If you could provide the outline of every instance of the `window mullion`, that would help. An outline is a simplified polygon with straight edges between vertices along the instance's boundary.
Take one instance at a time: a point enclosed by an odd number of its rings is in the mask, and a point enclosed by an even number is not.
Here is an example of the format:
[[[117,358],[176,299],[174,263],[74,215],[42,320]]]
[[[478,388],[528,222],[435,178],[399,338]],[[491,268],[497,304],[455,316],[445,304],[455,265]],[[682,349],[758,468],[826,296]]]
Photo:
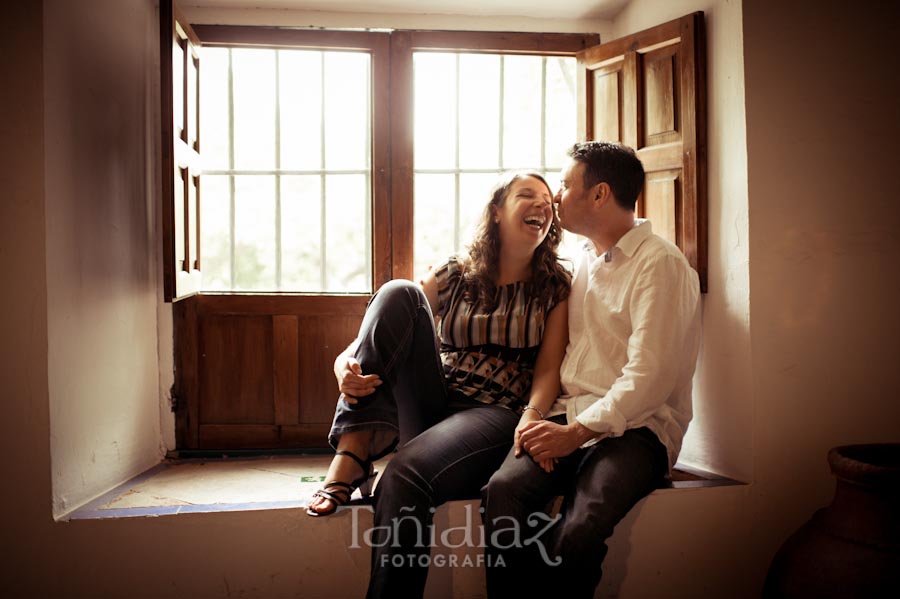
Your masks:
[[[504,162],[503,158],[504,152],[504,123],[505,83],[505,56],[500,54],[499,93],[498,95],[499,101],[498,138],[498,163],[500,172],[504,170]]]
[[[229,136],[228,141],[228,152],[229,168],[232,172],[235,167],[234,144],[234,98],[233,51],[229,47],[228,52],[228,129]],[[235,228],[235,177],[232,173],[229,180],[229,287],[234,290],[236,273],[235,262],[235,243],[236,239]]]
[[[276,289],[282,290],[282,243],[281,174],[277,172],[275,177],[275,279]],[[275,135],[275,161],[276,171],[281,171],[281,126],[280,77],[280,50],[275,50],[275,113],[274,117]]]
[[[372,116],[374,100],[372,81],[374,69],[374,61],[371,53],[369,56],[369,76],[366,81],[366,96],[369,100],[369,106],[366,112],[366,127],[365,162],[367,166],[365,178],[365,188],[369,196],[365,203],[366,215],[366,221],[369,225],[364,229],[366,233],[365,248],[365,264],[369,265],[370,277],[367,283],[368,288],[373,290],[373,279],[375,275],[375,266],[373,256],[373,229],[374,225],[373,210],[374,195],[372,191],[372,176],[373,166],[372,147],[373,125]]]
[[[323,292],[327,290],[326,245],[326,182],[327,178],[325,170],[326,166],[326,146],[325,95],[326,91],[325,60],[324,52],[319,52],[320,62],[320,166],[322,170],[320,177],[320,288]]]
[[[540,163],[541,173],[545,174],[547,169],[546,144],[546,108],[547,96],[546,92],[547,72],[547,57],[543,56],[541,61],[542,65],[541,74],[541,109],[540,150]]]
[[[460,222],[460,111],[460,58],[459,53],[455,53],[455,83],[454,106],[455,130],[455,143],[454,164],[455,178],[454,205],[454,247],[459,250],[461,241]]]

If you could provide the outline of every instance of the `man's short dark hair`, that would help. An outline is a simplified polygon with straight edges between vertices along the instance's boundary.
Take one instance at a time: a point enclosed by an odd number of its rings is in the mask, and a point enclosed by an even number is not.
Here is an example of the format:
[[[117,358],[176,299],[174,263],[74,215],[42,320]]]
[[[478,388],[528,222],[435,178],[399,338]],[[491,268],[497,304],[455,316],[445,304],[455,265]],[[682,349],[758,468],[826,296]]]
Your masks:
[[[620,144],[606,142],[591,141],[574,144],[567,153],[571,158],[585,165],[583,185],[587,188],[605,181],[610,187],[619,205],[628,210],[634,211],[637,199],[643,188],[645,177],[643,166],[633,149]]]

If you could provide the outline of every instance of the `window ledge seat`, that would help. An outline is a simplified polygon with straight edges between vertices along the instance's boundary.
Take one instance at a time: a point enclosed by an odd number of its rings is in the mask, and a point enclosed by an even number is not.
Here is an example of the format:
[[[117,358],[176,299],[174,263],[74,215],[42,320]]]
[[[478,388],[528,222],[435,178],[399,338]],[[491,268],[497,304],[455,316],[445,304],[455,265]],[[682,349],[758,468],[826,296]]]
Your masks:
[[[259,455],[195,452],[193,457],[185,457],[183,452],[168,459],[68,514],[64,520],[167,516],[179,514],[305,508],[310,497],[323,484],[332,453]],[[667,493],[680,490],[726,486],[743,484],[734,480],[679,464],[670,478],[651,494]],[[364,506],[367,510],[371,508],[360,499],[357,491],[350,506]],[[376,462],[376,469],[381,473],[389,460],[390,456]]]

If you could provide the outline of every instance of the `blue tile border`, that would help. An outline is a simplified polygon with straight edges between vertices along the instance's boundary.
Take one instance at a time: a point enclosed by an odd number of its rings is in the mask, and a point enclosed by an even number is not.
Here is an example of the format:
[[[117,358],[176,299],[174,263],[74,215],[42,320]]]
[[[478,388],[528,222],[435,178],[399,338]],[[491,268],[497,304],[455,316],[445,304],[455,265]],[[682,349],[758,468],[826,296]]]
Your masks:
[[[302,508],[306,506],[306,501],[295,501],[203,504],[112,509],[97,509],[81,508],[68,516],[67,520],[105,519],[112,518],[145,517],[162,516],[195,513],[268,510],[275,509]]]
[[[274,457],[286,457],[280,456],[253,456],[231,457],[215,459],[209,458],[183,458],[175,460],[168,459],[117,486],[101,496],[74,510],[62,518],[63,521],[136,517],[148,517],[196,513],[266,510],[273,509],[305,508],[308,502],[304,499],[281,501],[199,504],[100,509],[132,488],[140,484],[159,473],[173,467],[183,464],[219,462],[262,462],[269,461]]]

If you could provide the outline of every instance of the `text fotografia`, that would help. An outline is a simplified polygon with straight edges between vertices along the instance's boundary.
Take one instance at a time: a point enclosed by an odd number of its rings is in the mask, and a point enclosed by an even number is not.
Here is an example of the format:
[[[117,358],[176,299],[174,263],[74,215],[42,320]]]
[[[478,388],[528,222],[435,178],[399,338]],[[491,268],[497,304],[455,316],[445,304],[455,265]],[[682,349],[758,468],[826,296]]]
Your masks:
[[[357,511],[353,509],[352,522],[352,540],[350,548],[371,547],[414,548],[484,548],[488,546],[501,550],[532,548],[540,553],[542,559],[547,565],[558,566],[562,560],[559,556],[550,556],[541,538],[562,516],[558,515],[552,517],[542,512],[533,512],[527,519],[525,531],[518,521],[508,516],[499,516],[492,521],[493,529],[489,538],[485,538],[485,530],[480,517],[476,520],[473,513],[472,505],[465,505],[465,524],[457,527],[450,527],[437,534],[433,523],[425,527],[419,518],[409,515],[392,518],[389,525],[371,527],[361,531]],[[473,558],[437,555],[433,559],[428,555],[408,554],[381,555],[383,564],[397,567],[418,565],[427,566],[433,564],[439,567],[504,566],[502,555],[492,556],[490,560],[481,555]],[[408,514],[416,509],[412,507],[401,507],[399,512]],[[428,511],[432,514],[437,510],[432,506]],[[402,529],[404,542],[399,541]],[[409,543],[410,538],[414,539],[414,543]],[[483,514],[483,507],[478,511]]]
[[[380,566],[397,568],[418,566],[426,568],[432,565],[436,567],[482,567],[486,565],[490,567],[505,567],[505,561],[502,555],[494,556],[487,556],[480,553],[473,556],[459,556],[454,554],[446,555],[440,554],[433,556],[425,554],[397,554],[389,555],[385,554],[380,556]]]

